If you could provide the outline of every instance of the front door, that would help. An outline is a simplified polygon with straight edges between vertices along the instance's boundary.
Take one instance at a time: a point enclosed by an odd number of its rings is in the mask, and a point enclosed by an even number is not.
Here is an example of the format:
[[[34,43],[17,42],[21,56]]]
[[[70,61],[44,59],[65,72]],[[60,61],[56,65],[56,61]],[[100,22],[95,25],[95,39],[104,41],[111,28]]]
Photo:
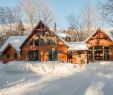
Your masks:
[[[29,61],[35,61],[39,60],[39,51],[37,50],[30,50],[29,53]]]

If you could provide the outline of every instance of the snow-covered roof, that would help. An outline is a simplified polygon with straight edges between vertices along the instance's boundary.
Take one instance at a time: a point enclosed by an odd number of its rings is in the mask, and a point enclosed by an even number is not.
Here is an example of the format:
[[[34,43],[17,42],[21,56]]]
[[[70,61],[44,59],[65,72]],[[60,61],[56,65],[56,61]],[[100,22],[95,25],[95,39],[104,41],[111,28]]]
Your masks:
[[[60,36],[55,32],[53,32],[58,38],[59,39],[66,45],[68,46],[67,42]]]
[[[68,42],[68,46],[69,46],[68,50],[88,50],[87,44],[84,42]]]
[[[0,53],[1,52],[6,48],[8,44],[10,44],[18,51],[20,51],[20,47],[23,42],[27,37],[28,36],[10,36],[0,49]]]
[[[103,31],[105,32],[104,33],[108,35],[111,40],[113,41],[113,29],[111,30],[112,29],[107,29]]]
[[[104,32],[113,42],[113,28],[108,29],[100,28],[99,27],[100,31]],[[85,41],[86,42],[98,31],[96,31],[92,33]]]
[[[62,33],[56,32],[55,33],[55,34],[63,38],[70,37],[70,35],[66,33],[60,32]]]

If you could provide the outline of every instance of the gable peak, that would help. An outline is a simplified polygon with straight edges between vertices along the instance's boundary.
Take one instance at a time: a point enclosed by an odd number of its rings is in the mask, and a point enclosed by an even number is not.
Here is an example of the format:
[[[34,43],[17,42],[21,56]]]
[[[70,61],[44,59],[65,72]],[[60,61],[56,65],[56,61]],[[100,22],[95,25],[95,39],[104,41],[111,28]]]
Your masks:
[[[41,19],[36,26],[35,28],[48,28],[48,27]]]

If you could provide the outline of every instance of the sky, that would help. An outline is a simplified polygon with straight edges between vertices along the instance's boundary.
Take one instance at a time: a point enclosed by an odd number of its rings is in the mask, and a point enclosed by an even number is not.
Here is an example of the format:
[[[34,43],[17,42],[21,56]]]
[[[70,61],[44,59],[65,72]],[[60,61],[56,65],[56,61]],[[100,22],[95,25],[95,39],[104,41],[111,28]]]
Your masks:
[[[74,14],[79,14],[81,11],[81,9],[86,2],[89,1],[90,1],[91,4],[95,4],[100,1],[103,1],[101,0],[47,0],[49,1],[49,5],[51,9],[52,10],[55,17],[55,20],[57,24],[57,27],[59,27],[63,28],[68,27],[67,19],[66,18],[70,15],[68,14],[76,13]],[[11,7],[15,7],[17,4],[19,0],[0,0],[0,7],[6,7],[7,6]]]

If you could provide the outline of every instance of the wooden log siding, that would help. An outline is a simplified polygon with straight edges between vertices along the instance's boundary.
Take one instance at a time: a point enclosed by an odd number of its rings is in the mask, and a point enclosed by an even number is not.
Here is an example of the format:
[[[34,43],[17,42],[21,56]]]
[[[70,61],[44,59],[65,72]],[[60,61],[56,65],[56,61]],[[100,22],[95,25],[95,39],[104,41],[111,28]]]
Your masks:
[[[4,64],[10,61],[16,60],[20,60],[19,52],[18,54],[16,50],[15,49],[15,48],[10,45],[9,44],[6,48],[6,49],[2,54],[2,58],[1,58]],[[15,59],[15,54],[17,54],[17,57]],[[7,54],[9,57],[10,58],[7,58]]]
[[[38,26],[35,27],[32,32],[24,42],[21,47],[21,57],[23,60],[29,57],[25,54],[28,52],[30,51],[28,50],[38,50],[39,52],[39,59],[37,60],[41,61],[45,61],[49,60],[49,57],[48,50],[50,50],[54,49],[58,51],[58,61],[66,61],[67,59],[67,48],[68,48],[56,35],[45,26],[47,28],[44,28],[44,24],[43,23],[39,23]],[[33,44],[35,45],[30,45],[30,41],[36,37],[38,37],[38,39],[41,37],[43,37],[43,39],[48,38],[48,37],[51,38],[52,41],[55,41],[54,45],[53,43],[49,44],[47,42],[42,45],[38,44],[40,45],[37,45]]]
[[[109,48],[109,60],[113,60],[113,49],[112,46],[113,46],[113,42],[107,34],[104,33],[104,31],[101,30],[97,30],[97,32],[96,31],[94,35],[93,34],[91,38],[89,38],[89,40],[86,42],[90,50],[94,51],[92,53],[93,56],[92,57],[94,57],[92,58],[93,60],[89,59],[90,61],[96,61],[95,57],[96,55],[95,55],[95,51],[97,51],[97,50],[95,50],[95,46],[102,46],[102,53],[101,54],[103,54],[103,55],[100,55],[103,56],[103,59],[102,59],[104,61],[104,60],[107,60],[105,59],[105,55],[104,54],[105,54],[105,49],[103,48],[108,47]],[[92,49],[90,49],[91,47]],[[108,31],[109,32],[109,31]],[[100,53],[99,53],[100,54]]]
[[[32,31],[21,45],[20,48],[20,55],[16,60],[38,61],[45,61],[52,60],[52,61],[57,59],[57,61],[67,62],[68,60],[68,50],[69,46],[67,44],[64,40],[60,39],[60,37],[53,32],[49,30],[50,29],[41,22],[38,23],[38,24]],[[72,57],[71,61],[72,63],[76,63],[81,64],[81,63],[85,63],[89,62],[87,60],[87,51],[77,51],[72,53]],[[9,52],[13,57],[16,52],[16,50],[12,47],[9,48],[5,51],[7,55]],[[6,58],[5,60],[5,57],[2,57],[4,62],[7,62],[15,60],[15,59],[11,57],[12,58]],[[57,55],[53,54],[56,53],[53,51],[56,51]],[[48,43],[48,38],[50,39]],[[40,38],[42,39],[40,42]],[[6,56],[5,54],[4,52],[4,56]],[[38,41],[37,43],[35,42]],[[32,42],[33,40],[33,44]],[[44,44],[43,42],[44,40]],[[89,46],[89,43],[88,44]],[[80,53],[82,54],[79,54]]]
[[[86,50],[77,50],[79,51],[72,50],[74,51],[69,51],[67,52],[71,52],[72,56],[72,58],[71,59],[67,59],[67,61],[75,64],[82,64],[86,63],[87,65],[88,61],[88,58],[87,60],[88,56],[87,53],[89,52]]]

